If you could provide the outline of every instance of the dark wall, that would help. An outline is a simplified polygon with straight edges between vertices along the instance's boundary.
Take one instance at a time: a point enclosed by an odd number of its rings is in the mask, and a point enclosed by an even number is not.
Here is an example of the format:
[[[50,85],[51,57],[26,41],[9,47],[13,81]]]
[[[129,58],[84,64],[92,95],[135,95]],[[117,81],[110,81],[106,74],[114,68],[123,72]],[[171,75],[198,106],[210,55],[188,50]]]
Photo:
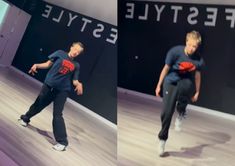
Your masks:
[[[20,44],[12,65],[26,73],[34,63],[38,63],[45,62],[50,54],[59,49],[66,51],[68,51],[73,41],[81,41],[85,46],[85,52],[76,59],[80,64],[81,68],[80,72],[80,80],[83,84],[84,88],[84,93],[82,96],[78,96],[73,92],[71,92],[71,98],[81,104],[114,123],[117,123],[116,95],[117,77],[117,48],[116,44],[117,32],[117,28],[114,26],[69,10],[50,4],[42,2],[33,15],[30,21],[23,39]],[[39,73],[34,77],[39,80],[43,81],[48,70],[39,70]]]
[[[186,33],[192,30],[196,30],[200,32],[203,38],[203,42],[199,50],[206,63],[206,67],[202,72],[202,82],[200,98],[196,105],[233,114],[235,114],[235,76],[235,57],[234,55],[235,49],[234,45],[235,41],[235,34],[234,25],[235,15],[231,15],[235,10],[235,6],[196,4],[176,3],[133,1],[119,1],[118,8],[119,8],[118,21],[119,29],[118,62],[118,86],[129,89],[153,95],[155,94],[155,89],[160,73],[162,69],[167,51],[172,47],[176,45],[181,45],[185,44],[185,37]],[[164,6],[161,13],[156,11],[156,6],[159,9]]]
[[[37,7],[43,4],[42,1],[43,0],[5,0],[5,1],[14,5],[28,13],[32,15],[32,14],[36,12]]]

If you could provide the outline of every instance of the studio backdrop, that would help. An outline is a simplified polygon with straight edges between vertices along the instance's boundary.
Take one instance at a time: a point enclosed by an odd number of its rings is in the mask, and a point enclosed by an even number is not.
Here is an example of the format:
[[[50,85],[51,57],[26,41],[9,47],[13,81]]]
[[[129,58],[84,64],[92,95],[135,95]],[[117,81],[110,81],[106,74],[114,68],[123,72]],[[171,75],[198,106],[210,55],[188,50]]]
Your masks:
[[[24,72],[28,74],[28,71],[34,63],[41,63],[47,61],[50,54],[59,49],[66,51],[69,51],[71,44],[76,41],[82,42],[85,46],[85,52],[76,59],[80,64],[80,80],[83,84],[84,92],[83,96],[78,96],[72,91],[70,96],[72,99],[114,123],[117,123],[116,98],[117,74],[117,28],[112,25],[66,9],[44,2],[40,2],[33,12],[32,16],[23,39],[20,44],[12,65]],[[39,70],[39,73],[35,75],[35,78],[43,82],[48,70]]]
[[[186,33],[193,30],[197,30],[201,33],[203,41],[199,51],[205,62],[206,66],[202,73],[202,83],[200,97],[196,105],[228,113],[235,114],[235,76],[235,49],[234,45],[235,41],[235,6],[223,5],[176,3],[137,1],[119,1],[118,5],[119,9],[118,21],[119,31],[118,60],[118,86],[128,89],[148,94],[155,95],[155,88],[161,71],[164,65],[166,54],[169,49],[176,45],[184,45]]]

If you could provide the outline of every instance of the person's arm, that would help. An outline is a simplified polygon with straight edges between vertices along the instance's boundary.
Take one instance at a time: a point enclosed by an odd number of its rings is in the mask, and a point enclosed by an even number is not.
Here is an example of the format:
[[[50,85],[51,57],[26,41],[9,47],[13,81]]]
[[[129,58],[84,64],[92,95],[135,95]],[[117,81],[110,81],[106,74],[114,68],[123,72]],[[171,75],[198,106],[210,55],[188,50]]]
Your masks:
[[[155,90],[156,96],[160,96],[161,86],[166,75],[168,74],[170,67],[168,64],[165,64],[161,72],[158,83]]]
[[[196,90],[195,88],[196,91],[193,97],[192,98],[192,102],[196,102],[198,99],[200,91],[201,79],[201,75],[200,71],[196,71],[195,76],[195,86]]]
[[[77,95],[82,95],[83,93],[83,87],[82,83],[78,81],[79,79],[80,71],[80,67],[79,63],[75,63],[75,70],[73,74],[73,81],[72,82],[75,88],[74,91],[76,91]]]
[[[75,86],[75,90],[77,94],[78,95],[82,95],[83,93],[83,87],[82,83],[77,80],[73,80],[73,85]]]
[[[43,63],[38,64],[34,64],[29,71],[30,74],[35,75],[36,72],[37,74],[37,69],[46,69],[50,67],[52,67],[50,66],[54,63],[50,60],[47,61]]]

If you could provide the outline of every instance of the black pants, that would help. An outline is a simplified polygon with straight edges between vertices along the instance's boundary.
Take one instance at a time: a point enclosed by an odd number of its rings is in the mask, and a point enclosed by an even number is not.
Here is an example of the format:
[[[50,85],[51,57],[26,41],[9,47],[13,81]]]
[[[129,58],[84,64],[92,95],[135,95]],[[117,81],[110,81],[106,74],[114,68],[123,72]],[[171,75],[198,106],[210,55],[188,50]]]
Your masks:
[[[67,136],[66,131],[65,125],[62,112],[63,112],[64,106],[65,103],[68,95],[68,92],[66,91],[60,91],[50,87],[48,85],[44,84],[39,95],[35,101],[31,106],[24,116],[23,114],[21,117],[25,122],[29,123],[31,118],[40,112],[53,101],[53,121],[52,123],[53,127],[53,131],[55,139],[58,143],[62,144],[67,146],[68,144]]]
[[[162,126],[161,130],[158,135],[159,139],[163,140],[167,140],[168,138],[168,134],[172,118],[173,114],[175,110],[175,105],[179,114],[185,114],[187,104],[190,103],[194,90],[194,84],[191,80],[187,79],[182,79],[184,80],[180,80],[177,84],[171,84],[164,81],[163,88],[163,109],[161,113],[161,118]],[[177,106],[176,104],[177,102]]]

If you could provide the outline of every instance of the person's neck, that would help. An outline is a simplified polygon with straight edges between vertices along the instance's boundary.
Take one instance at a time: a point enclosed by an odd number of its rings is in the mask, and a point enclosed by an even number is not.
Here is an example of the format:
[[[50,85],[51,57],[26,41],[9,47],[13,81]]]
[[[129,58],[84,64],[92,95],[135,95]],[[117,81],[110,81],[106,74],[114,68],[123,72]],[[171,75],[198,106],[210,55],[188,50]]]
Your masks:
[[[72,55],[71,57],[71,52],[69,52],[68,55],[70,59],[73,59]]]
[[[188,56],[189,56],[189,53],[188,55],[187,50],[185,46],[184,51],[185,55]]]

